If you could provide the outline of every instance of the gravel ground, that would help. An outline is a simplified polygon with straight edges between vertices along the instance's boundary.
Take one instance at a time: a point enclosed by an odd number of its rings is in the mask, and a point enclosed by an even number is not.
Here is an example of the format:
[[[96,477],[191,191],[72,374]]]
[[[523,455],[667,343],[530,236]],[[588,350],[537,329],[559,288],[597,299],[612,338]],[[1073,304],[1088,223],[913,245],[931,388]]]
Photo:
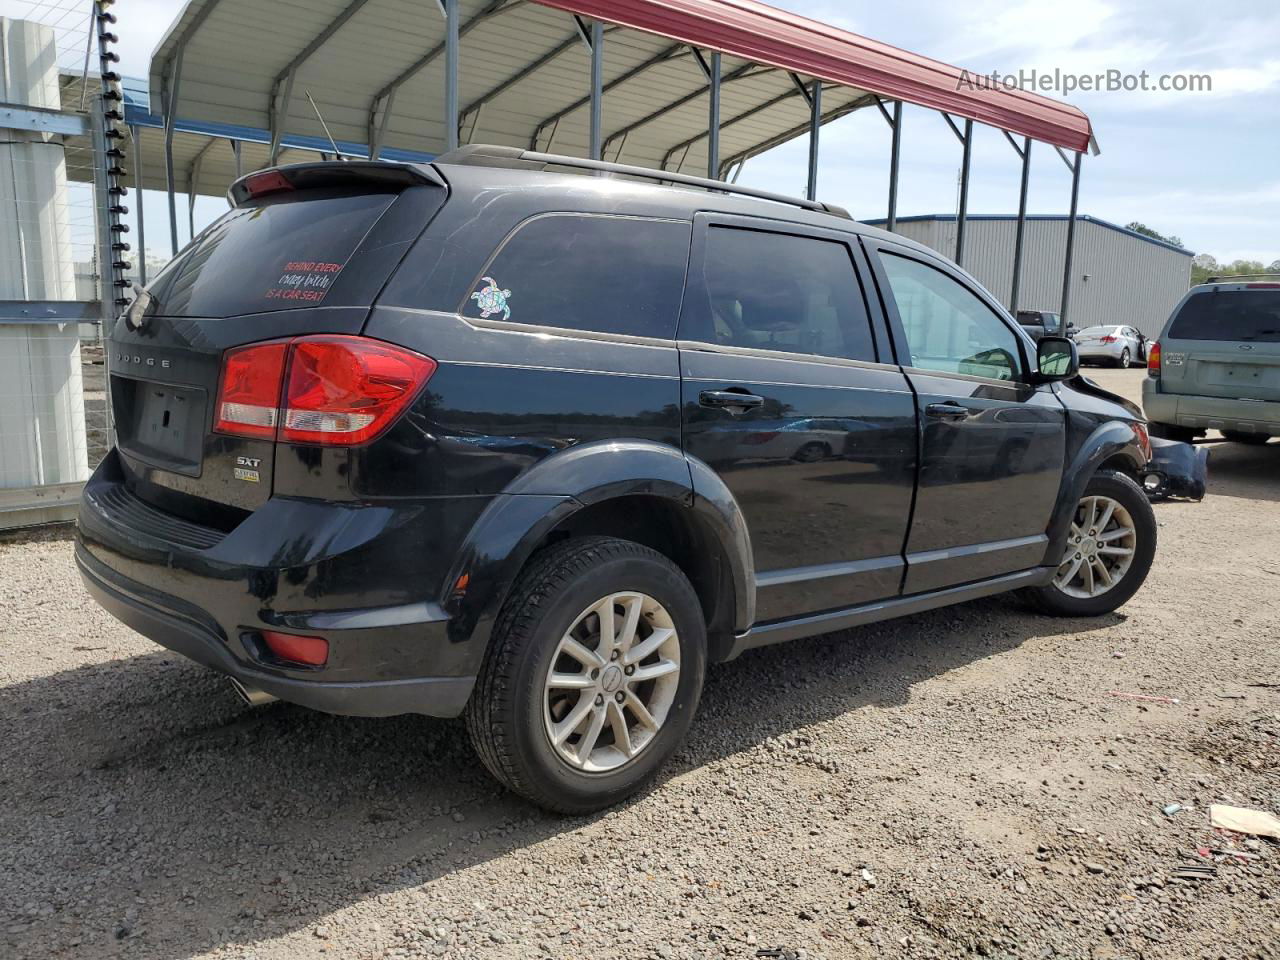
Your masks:
[[[1280,442],[1260,448],[1216,444],[1205,503],[1157,505],[1161,543],[1149,583],[1119,614],[1092,621],[1043,619],[1002,598],[752,653],[714,669],[691,738],[657,787],[625,806],[590,818],[556,819],[499,790],[472,757],[459,723],[410,718],[352,721],[284,705],[247,709],[215,675],[151,645],[102,613],[79,587],[68,532],[56,528],[0,541],[0,957],[276,958],[341,957],[754,957],[766,947],[797,957],[1280,957],[1280,844],[1213,835],[1206,810],[1212,801],[1280,811]],[[1200,881],[1171,876],[1200,849],[1232,846],[1255,859],[1218,858],[1216,877]],[[1140,372],[1101,372],[1097,377],[1135,394]],[[1108,690],[1178,698],[1176,705],[1120,699]]]

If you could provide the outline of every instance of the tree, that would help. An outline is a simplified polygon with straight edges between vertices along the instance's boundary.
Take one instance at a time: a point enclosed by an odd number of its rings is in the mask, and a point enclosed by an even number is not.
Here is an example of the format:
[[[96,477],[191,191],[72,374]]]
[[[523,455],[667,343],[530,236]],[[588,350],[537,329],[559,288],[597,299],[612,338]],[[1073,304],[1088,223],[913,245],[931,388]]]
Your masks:
[[[1212,255],[1200,254],[1193,259],[1191,274],[1191,285],[1207,282],[1210,277],[1223,276],[1253,275],[1270,272],[1280,272],[1280,260],[1276,260],[1270,266],[1264,267],[1263,261],[1238,259],[1228,263],[1219,264]]]
[[[1166,236],[1138,221],[1134,221],[1126,225],[1127,229],[1153,239],[1180,247],[1184,246],[1181,238],[1175,235]]]

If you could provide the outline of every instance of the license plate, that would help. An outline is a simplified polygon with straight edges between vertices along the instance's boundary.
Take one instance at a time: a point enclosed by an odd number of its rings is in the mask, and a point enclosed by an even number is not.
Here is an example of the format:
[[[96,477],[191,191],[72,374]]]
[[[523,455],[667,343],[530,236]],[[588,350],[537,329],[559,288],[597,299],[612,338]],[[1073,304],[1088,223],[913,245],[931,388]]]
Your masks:
[[[198,475],[201,460],[207,392],[199,388],[156,383],[113,376],[113,391],[117,398],[119,445],[127,451],[175,471]]]

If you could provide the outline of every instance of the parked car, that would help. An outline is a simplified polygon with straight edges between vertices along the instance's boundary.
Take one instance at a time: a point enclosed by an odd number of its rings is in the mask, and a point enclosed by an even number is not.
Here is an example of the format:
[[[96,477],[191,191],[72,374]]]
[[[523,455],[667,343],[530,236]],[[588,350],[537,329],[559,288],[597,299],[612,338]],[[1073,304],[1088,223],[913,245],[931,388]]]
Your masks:
[[[1280,283],[1270,274],[1269,279],[1236,277],[1218,279],[1193,287],[1175,307],[1157,342],[1151,345],[1142,400],[1154,434],[1171,439],[1187,441],[1216,428],[1230,441],[1260,444],[1280,434]]]
[[[1146,338],[1135,327],[1122,325],[1102,325],[1085,328],[1076,333],[1073,338],[1077,345],[1081,361],[1097,361],[1124,368],[1142,364],[1146,358]]]
[[[1034,340],[1038,340],[1045,336],[1070,336],[1070,330],[1064,328],[1061,316],[1054,312],[1038,310],[1018,310],[1016,314],[1017,322]]]
[[[110,379],[119,443],[84,487],[76,554],[88,591],[113,615],[159,643],[230,676],[253,702],[277,698],[342,715],[463,715],[482,761],[506,786],[553,810],[583,812],[619,801],[649,781],[689,731],[707,666],[761,646],[1019,589],[1048,614],[1089,617],[1115,610],[1143,584],[1156,547],[1156,521],[1136,478],[1150,456],[1139,409],[1078,376],[1075,345],[1061,337],[1031,338],[973,278],[922,245],[854,222],[843,211],[671,173],[643,174],[715,192],[637,182],[635,169],[560,158],[558,174],[511,148],[465,148],[422,167],[373,162],[299,164],[249,174],[231,187],[232,209],[183,251],[110,329]],[[634,175],[584,178],[577,167]],[[788,439],[760,461],[774,434]]]

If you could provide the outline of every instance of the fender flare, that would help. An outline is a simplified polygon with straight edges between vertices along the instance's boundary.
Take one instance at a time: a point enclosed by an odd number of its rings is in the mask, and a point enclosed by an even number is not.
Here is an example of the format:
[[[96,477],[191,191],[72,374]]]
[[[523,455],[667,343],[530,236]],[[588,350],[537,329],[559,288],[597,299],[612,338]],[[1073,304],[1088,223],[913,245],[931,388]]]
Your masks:
[[[1147,463],[1147,457],[1139,443],[1134,424],[1119,420],[1111,420],[1096,426],[1075,452],[1064,473],[1064,478],[1055,502],[1048,531],[1049,542],[1045,562],[1052,565],[1061,556],[1066,545],[1071,519],[1087,485],[1102,464],[1120,455],[1128,460],[1139,474]]]
[[[542,460],[522,474],[490,502],[470,530],[444,583],[442,604],[450,616],[449,637],[454,642],[472,644],[474,651],[467,661],[478,671],[496,618],[519,572],[548,534],[583,508],[616,498],[637,495],[656,496],[689,509],[691,519],[718,543],[734,587],[734,630],[746,630],[754,619],[755,599],[754,565],[746,523],[732,494],[710,467],[671,446],[646,440],[604,440],[575,445]]]

